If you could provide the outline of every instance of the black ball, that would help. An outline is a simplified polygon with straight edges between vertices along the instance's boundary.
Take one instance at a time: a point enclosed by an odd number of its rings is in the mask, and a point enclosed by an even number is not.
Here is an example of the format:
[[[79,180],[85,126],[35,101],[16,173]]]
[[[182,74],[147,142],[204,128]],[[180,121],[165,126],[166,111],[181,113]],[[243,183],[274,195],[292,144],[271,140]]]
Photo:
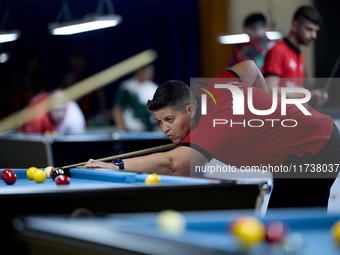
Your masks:
[[[53,181],[55,181],[56,177],[60,175],[64,174],[64,170],[59,168],[57,168],[53,170],[50,176]]]

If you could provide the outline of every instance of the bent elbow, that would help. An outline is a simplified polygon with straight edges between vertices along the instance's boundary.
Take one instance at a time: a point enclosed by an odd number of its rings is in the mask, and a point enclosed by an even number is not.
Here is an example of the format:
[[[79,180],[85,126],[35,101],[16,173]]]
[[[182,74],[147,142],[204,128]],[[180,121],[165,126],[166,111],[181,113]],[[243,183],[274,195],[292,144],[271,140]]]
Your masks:
[[[180,164],[176,163],[173,159],[170,159],[169,170],[170,174],[175,176],[179,176],[190,177],[190,169],[182,165],[184,164]]]

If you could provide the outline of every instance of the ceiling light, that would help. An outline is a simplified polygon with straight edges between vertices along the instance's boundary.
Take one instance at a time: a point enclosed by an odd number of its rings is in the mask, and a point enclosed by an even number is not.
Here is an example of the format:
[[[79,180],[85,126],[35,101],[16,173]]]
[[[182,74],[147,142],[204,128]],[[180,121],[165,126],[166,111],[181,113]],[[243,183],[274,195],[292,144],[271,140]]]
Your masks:
[[[121,21],[122,20],[120,15],[104,15],[98,16],[92,15],[94,16],[88,16],[81,20],[77,20],[68,22],[60,23],[53,23],[49,24],[49,29],[51,34],[56,35],[69,35],[83,32],[106,28],[111,27],[118,25]]]
[[[267,30],[266,35],[269,40],[278,40],[282,39],[282,33],[277,31],[268,31]]]
[[[17,40],[20,36],[20,31],[15,29],[14,28],[14,23],[12,19],[11,18],[9,11],[9,3],[7,2],[6,10],[5,10],[3,18],[0,25],[0,43],[4,43],[13,41]],[[6,27],[6,25],[13,28],[12,30],[8,30],[4,27]]]
[[[0,63],[4,63],[8,61],[10,57],[10,54],[7,52],[0,52]]]
[[[14,41],[20,37],[20,31],[18,30],[10,30],[4,31],[6,30],[0,30],[0,43],[2,43]]]
[[[219,43],[224,44],[236,44],[247,43],[250,41],[250,37],[246,34],[244,33],[242,34],[223,35],[218,36],[217,39]],[[265,33],[267,34],[266,35],[269,40],[278,40],[282,38],[282,34],[280,32],[276,31],[269,31]]]
[[[62,8],[58,15],[57,19],[58,21],[54,23],[50,23],[48,26],[50,33],[54,35],[69,35],[74,34],[106,28],[116,26],[122,22],[122,17],[113,13],[113,7],[112,3],[108,0],[100,0],[98,6],[96,13],[86,15],[83,19],[77,20],[72,21],[72,17],[69,9],[68,2],[64,0]],[[107,15],[102,14],[105,3],[109,12]],[[63,15],[65,16],[66,20],[62,22],[58,22]]]
[[[250,41],[250,39],[248,35],[246,34],[234,34],[232,35],[222,35],[218,37],[218,41],[222,44],[231,44],[246,43]]]

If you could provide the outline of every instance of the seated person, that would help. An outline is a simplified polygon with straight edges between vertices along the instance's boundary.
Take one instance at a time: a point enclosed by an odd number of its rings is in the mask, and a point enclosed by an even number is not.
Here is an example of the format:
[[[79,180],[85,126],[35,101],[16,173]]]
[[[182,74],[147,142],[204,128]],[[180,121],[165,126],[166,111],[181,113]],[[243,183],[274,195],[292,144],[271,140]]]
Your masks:
[[[41,112],[34,119],[23,125],[19,128],[19,132],[30,134],[31,133],[35,133],[42,134],[48,131],[56,131],[60,135],[77,134],[81,134],[86,132],[86,124],[84,115],[79,107],[76,102],[70,101],[65,104],[60,105],[51,110],[52,111],[47,112],[49,100],[51,97],[51,95],[47,93],[41,93],[34,97],[29,101],[28,106],[41,105]],[[57,91],[59,92],[54,93],[54,98],[62,97],[63,96],[61,91]]]

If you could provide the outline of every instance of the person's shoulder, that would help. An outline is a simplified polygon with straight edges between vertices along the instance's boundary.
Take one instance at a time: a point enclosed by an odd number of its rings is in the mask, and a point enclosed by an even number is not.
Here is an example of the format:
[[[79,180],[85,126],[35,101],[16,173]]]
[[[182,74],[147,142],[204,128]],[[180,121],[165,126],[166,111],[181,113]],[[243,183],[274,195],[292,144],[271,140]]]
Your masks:
[[[80,109],[79,105],[73,100],[71,100],[67,102],[67,108],[79,108]]]
[[[151,89],[152,89],[156,90],[158,87],[158,86],[155,82],[148,80],[150,81],[145,82],[145,85],[149,87]]]
[[[122,90],[129,90],[133,89],[138,85],[136,79],[135,80],[132,76],[131,78],[125,80],[120,84],[119,89]]]
[[[148,81],[145,81],[138,86],[138,90],[152,91],[155,92],[158,87],[158,85],[154,82],[150,80],[146,80]]]
[[[268,52],[281,51],[286,48],[286,43],[282,40],[277,42],[271,47],[271,48]]]
[[[224,71],[217,76],[216,78],[238,78],[238,75],[233,71],[229,69],[226,71]]]

